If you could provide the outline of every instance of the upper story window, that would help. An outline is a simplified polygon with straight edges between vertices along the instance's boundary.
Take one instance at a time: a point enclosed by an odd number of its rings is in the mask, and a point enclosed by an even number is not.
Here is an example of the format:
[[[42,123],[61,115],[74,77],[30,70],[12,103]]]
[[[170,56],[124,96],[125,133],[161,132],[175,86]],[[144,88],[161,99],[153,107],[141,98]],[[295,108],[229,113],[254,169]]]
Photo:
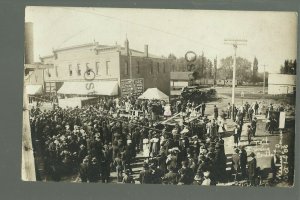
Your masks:
[[[100,66],[100,62],[96,62],[95,67],[96,65],[96,75],[99,75]]]
[[[58,76],[58,66],[55,66],[55,72],[57,78]]]
[[[153,61],[151,64],[150,70],[150,74],[153,74]]]
[[[72,65],[70,63],[69,68],[69,76],[72,76],[73,72],[72,69]]]
[[[48,77],[51,77],[51,74],[49,69],[48,67],[47,72]]]
[[[159,62],[157,64],[157,72],[160,73],[160,69]]]
[[[138,60],[137,62],[137,64],[136,69],[138,75],[140,72],[140,64]]]
[[[106,61],[106,75],[109,75],[110,71],[110,61]]]
[[[91,70],[89,66],[89,63],[86,63],[86,71],[87,75],[90,75]]]
[[[166,73],[166,65],[167,64],[163,63],[163,73]]]
[[[80,76],[81,76],[81,73],[80,64],[77,64],[77,75]]]
[[[125,75],[128,75],[129,73],[129,68],[128,63],[129,62],[125,61]]]

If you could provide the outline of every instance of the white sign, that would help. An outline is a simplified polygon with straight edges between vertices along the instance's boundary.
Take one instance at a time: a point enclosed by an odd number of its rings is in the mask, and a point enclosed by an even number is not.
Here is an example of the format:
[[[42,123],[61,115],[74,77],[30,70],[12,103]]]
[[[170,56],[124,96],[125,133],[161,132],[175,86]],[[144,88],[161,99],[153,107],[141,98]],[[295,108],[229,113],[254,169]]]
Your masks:
[[[285,126],[285,112],[280,112],[279,123],[279,128],[283,129]]]

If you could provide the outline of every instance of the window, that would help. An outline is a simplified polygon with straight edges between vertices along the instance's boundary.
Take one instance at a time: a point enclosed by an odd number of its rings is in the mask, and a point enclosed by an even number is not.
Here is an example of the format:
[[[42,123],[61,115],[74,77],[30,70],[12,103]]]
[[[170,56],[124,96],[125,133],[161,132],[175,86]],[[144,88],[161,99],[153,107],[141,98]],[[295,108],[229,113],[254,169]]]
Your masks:
[[[166,73],[166,66],[164,62],[163,65],[163,73]]]
[[[47,72],[48,77],[51,77],[51,74],[49,69],[48,67]]]
[[[90,72],[91,70],[89,66],[89,63],[86,63],[86,71],[87,75],[90,75]]]
[[[175,65],[173,63],[172,68],[173,73],[175,70]]]
[[[77,72],[78,76],[81,76],[81,73],[80,64],[77,64]]]
[[[100,63],[98,62],[96,62],[96,75],[100,74],[99,73]]]
[[[151,64],[150,70],[150,74],[153,74],[153,61]]]
[[[158,74],[160,71],[159,67],[159,63],[157,63],[157,70]]]
[[[137,69],[136,67],[137,71],[137,74],[141,73],[140,72],[139,60],[137,63]]]
[[[72,65],[70,63],[69,68],[69,76],[72,76]]]
[[[128,63],[129,62],[125,61],[125,75],[128,75],[129,74]]]
[[[106,61],[106,75],[109,75],[109,65],[110,61]]]
[[[58,76],[58,66],[55,66],[55,72],[57,78]]]

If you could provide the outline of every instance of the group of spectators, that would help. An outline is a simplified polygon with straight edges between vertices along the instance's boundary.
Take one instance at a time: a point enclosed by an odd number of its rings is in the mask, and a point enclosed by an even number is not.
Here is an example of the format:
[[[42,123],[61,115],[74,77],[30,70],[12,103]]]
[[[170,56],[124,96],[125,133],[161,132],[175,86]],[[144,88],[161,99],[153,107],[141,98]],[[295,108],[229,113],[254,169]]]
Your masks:
[[[30,112],[30,122],[32,134],[35,141],[35,149],[39,149],[45,164],[46,174],[54,180],[59,181],[63,177],[78,174],[77,180],[83,182],[96,182],[101,181],[106,183],[111,181],[111,172],[116,172],[118,182],[131,183],[138,181],[142,184],[149,183],[214,185],[218,183],[225,183],[233,179],[233,173],[226,171],[227,165],[227,158],[225,154],[223,134],[226,130],[224,122],[226,115],[219,115],[218,107],[214,105],[213,119],[209,119],[205,112],[205,104],[196,105],[191,102],[176,102],[173,107],[163,101],[143,100],[138,100],[132,97],[118,99],[108,98],[100,98],[98,104],[81,107],[63,109],[59,107],[43,111],[38,108],[32,108]],[[252,117],[251,113],[238,109],[235,115],[236,127],[234,134],[237,149],[245,115],[251,122],[251,132],[254,137],[256,126],[256,119]],[[161,116],[170,117],[172,112],[182,112],[183,123],[172,125],[163,124],[159,122]],[[133,164],[140,158],[136,158],[137,154],[143,154],[143,168],[136,178],[133,177]],[[196,113],[197,119],[190,121],[184,119],[192,113]],[[139,110],[142,114],[131,114],[135,110]],[[248,172],[244,171],[243,177],[247,177]],[[227,118],[231,117],[230,113]]]

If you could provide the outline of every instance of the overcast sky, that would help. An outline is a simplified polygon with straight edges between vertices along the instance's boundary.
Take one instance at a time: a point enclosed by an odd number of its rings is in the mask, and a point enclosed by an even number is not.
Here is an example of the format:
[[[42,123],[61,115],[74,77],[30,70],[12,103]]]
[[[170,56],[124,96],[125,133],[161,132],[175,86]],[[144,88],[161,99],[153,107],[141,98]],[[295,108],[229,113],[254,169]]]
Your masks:
[[[143,51],[145,43],[149,45],[149,53],[157,55],[162,55],[167,56],[172,53],[179,57],[184,56],[185,53],[190,50],[200,55],[203,51],[206,56],[211,59],[218,57],[218,60],[233,55],[233,47],[229,45],[224,45],[224,39],[247,39],[247,45],[238,47],[236,55],[249,59],[252,63],[255,55],[259,63],[259,71],[263,71],[263,64],[267,65],[266,70],[270,72],[278,72],[285,59],[295,59],[297,54],[297,14],[290,12],[263,12],[229,11],[187,10],[143,9],[103,8],[82,8],[60,7],[27,7],[25,21],[34,23],[34,47],[35,61],[39,61],[38,57],[48,55],[52,53],[52,49],[93,42],[95,40],[101,44],[112,45],[116,43],[123,45],[127,34],[129,42],[130,48]]]

